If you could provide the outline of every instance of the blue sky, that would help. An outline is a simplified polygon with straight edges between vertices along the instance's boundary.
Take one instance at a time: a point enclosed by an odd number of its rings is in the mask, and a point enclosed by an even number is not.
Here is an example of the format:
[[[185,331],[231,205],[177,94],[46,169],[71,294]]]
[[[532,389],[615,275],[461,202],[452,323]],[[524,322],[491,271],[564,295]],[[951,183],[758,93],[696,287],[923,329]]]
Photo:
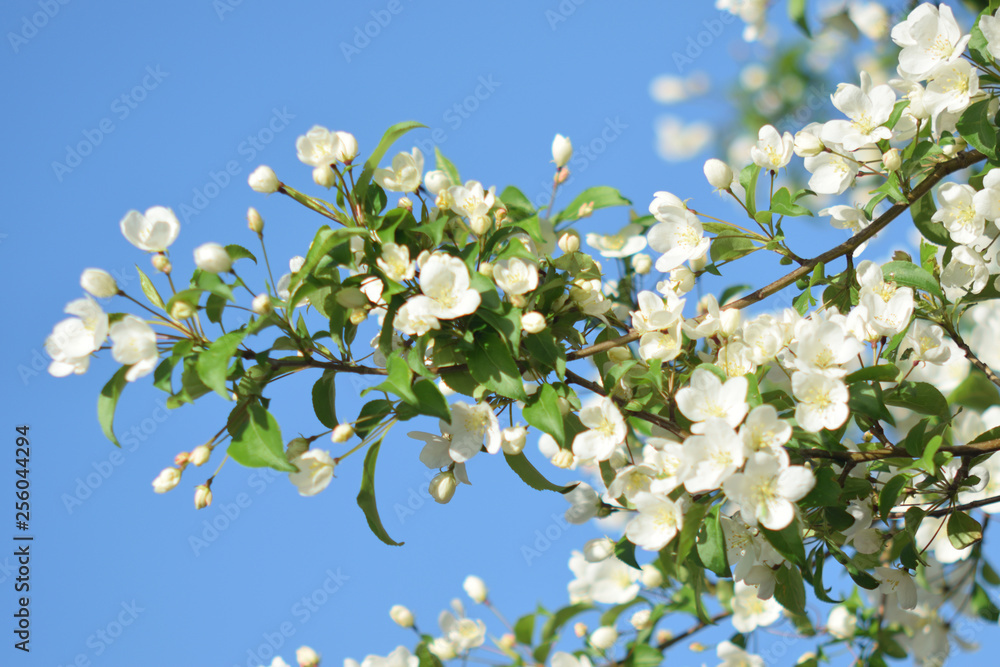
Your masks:
[[[387,530],[406,546],[389,548],[372,537],[354,500],[360,477],[360,456],[346,460],[330,488],[315,498],[301,498],[283,475],[226,466],[214,484],[213,507],[195,513],[190,498],[203,470],[189,469],[177,490],[160,497],[149,484],[179,451],[188,451],[219,429],[229,408],[216,395],[171,412],[147,379],[126,388],[116,419],[117,430],[131,435],[119,451],[102,437],[94,409],[97,394],[117,366],[105,352],[83,377],[50,378],[42,344],[67,302],[81,296],[78,279],[84,267],[101,267],[115,274],[124,290],[139,294],[136,264],[149,273],[149,260],[120,236],[117,222],[129,210],[170,205],[182,219],[182,233],[172,249],[178,277],[192,270],[191,249],[207,241],[257,246],[244,218],[251,204],[265,217],[269,255],[278,266],[304,251],[320,221],[286,198],[257,195],[246,186],[246,175],[263,162],[300,190],[313,191],[309,169],[295,159],[294,140],[315,124],[355,133],[365,155],[389,125],[412,118],[432,128],[409,136],[421,146],[437,144],[465,176],[499,188],[515,183],[530,196],[549,190],[551,140],[556,131],[570,136],[587,165],[574,173],[569,196],[589,185],[616,185],[643,212],[657,189],[710,201],[698,159],[678,167],[656,157],[653,123],[664,110],[647,93],[653,76],[677,72],[674,56],[720,15],[709,3],[509,2],[478,6],[453,1],[422,5],[411,0],[359,3],[257,3],[226,0],[174,3],[40,1],[3,4],[2,82],[8,98],[4,130],[6,195],[0,220],[0,261],[7,286],[0,301],[12,324],[5,335],[3,389],[9,454],[0,475],[12,487],[14,426],[31,426],[32,652],[27,658],[7,645],[0,649],[4,664],[77,665],[268,665],[273,643],[289,661],[300,644],[311,644],[335,666],[345,657],[387,652],[412,638],[387,618],[390,605],[407,604],[428,632],[470,572],[484,577],[499,608],[512,617],[540,602],[551,608],[566,603],[567,559],[596,529],[563,525],[564,499],[527,489],[498,459],[478,458],[469,466],[474,487],[463,487],[449,506],[437,506],[425,495],[429,477],[404,424],[386,440],[380,460],[377,494]],[[273,407],[286,438],[320,431],[308,401],[311,377],[275,386]],[[737,74],[733,58],[748,53],[737,22],[722,26],[692,65],[728,82]],[[356,415],[360,385],[345,379],[338,385],[341,415]],[[14,604],[9,562],[0,556],[0,609],[5,616]],[[621,212],[596,214],[581,230],[616,231],[625,221]],[[686,105],[680,111],[690,118],[724,119],[717,108]],[[484,615],[492,635],[504,631],[496,619]]]

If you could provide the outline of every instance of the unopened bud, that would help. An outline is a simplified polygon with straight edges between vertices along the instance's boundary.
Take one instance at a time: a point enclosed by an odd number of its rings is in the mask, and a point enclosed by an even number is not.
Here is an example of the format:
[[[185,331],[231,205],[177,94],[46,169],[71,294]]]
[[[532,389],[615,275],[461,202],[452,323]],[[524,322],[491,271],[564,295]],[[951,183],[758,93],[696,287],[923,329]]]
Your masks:
[[[196,487],[194,498],[194,502],[196,510],[199,510],[209,506],[212,501],[212,493],[210,487],[204,484]]]
[[[508,213],[507,208],[499,207],[494,210],[494,218],[496,222],[497,226],[501,226],[506,219]]]
[[[189,462],[196,466],[201,466],[210,459],[211,449],[208,445],[203,444],[195,448],[189,455]]]
[[[190,459],[191,454],[188,452],[181,452],[175,455],[174,461],[175,465],[182,469],[186,466]]]
[[[631,350],[626,346],[619,347],[611,348],[608,352],[608,356],[611,361],[617,364],[634,359]]]
[[[618,634],[614,627],[602,626],[595,630],[590,637],[590,643],[595,648],[603,651],[612,647],[617,640]]]
[[[413,202],[409,197],[403,196],[398,201],[398,207],[406,210],[412,212],[413,210]]]
[[[882,157],[883,167],[890,172],[898,171],[901,166],[901,156],[898,148],[893,148],[883,154]]]
[[[574,626],[574,632],[577,637],[581,637],[586,636],[588,632],[588,628],[586,624],[582,622],[577,622]]]
[[[187,319],[193,316],[196,311],[192,305],[184,301],[177,301],[171,306],[170,315],[173,319],[178,321]]]
[[[663,584],[664,580],[662,572],[656,567],[650,564],[646,564],[641,569],[640,579],[643,585],[648,588],[658,588]]]
[[[367,318],[368,314],[366,310],[362,308],[354,309],[350,312],[349,320],[353,325],[357,326],[364,322]]]
[[[557,242],[559,247],[564,253],[569,254],[577,252],[580,247],[580,238],[578,233],[574,231],[568,231],[561,235]]]
[[[320,656],[311,648],[307,646],[303,646],[296,650],[296,657],[299,667],[318,667],[320,663]]]
[[[670,641],[674,636],[672,632],[666,629],[661,629],[657,631],[655,637],[657,643],[662,645]]]
[[[724,161],[714,158],[706,161],[703,167],[704,174],[709,184],[714,188],[722,190],[730,190],[733,178],[733,171]]]
[[[170,274],[172,266],[168,258],[163,253],[152,255],[152,264],[155,269],[163,273]]]
[[[252,309],[254,313],[263,316],[273,312],[273,306],[270,295],[266,293],[263,293],[256,296],[252,301]]]
[[[700,642],[693,642],[689,645],[689,649],[693,652],[698,653],[706,651],[708,647]]]
[[[80,283],[84,290],[93,296],[99,298],[108,298],[116,295],[119,290],[115,280],[109,273],[101,269],[90,268],[85,270],[81,276]]]
[[[354,436],[355,431],[351,424],[345,423],[338,424],[333,430],[331,436],[332,442],[341,443],[345,442]]]
[[[707,254],[702,254],[701,256],[691,259],[690,259],[688,263],[691,271],[696,272],[700,271],[705,268],[708,262]]]
[[[165,493],[176,487],[181,478],[181,470],[173,467],[169,467],[160,472],[153,482],[154,492],[159,493]]]
[[[359,149],[357,141],[353,134],[343,131],[337,131],[335,134],[339,141],[339,148],[336,154],[336,158],[345,164],[349,164],[357,157]]]
[[[796,155],[803,158],[817,155],[824,150],[824,146],[821,140],[815,135],[810,132],[804,131],[799,131],[794,138],[793,150]]]
[[[552,151],[553,161],[555,162],[557,169],[563,168],[569,161],[572,157],[573,149],[570,139],[560,134],[556,134],[552,144]]]
[[[556,467],[564,469],[568,469],[574,464],[574,456],[571,451],[564,449],[560,449],[552,458],[551,462]]]
[[[521,426],[503,428],[501,435],[501,445],[504,453],[513,456],[521,453],[525,445],[527,431],[525,427]]]
[[[586,560],[592,563],[600,562],[614,555],[616,545],[614,540],[606,537],[589,540],[584,546],[583,553]]]
[[[491,278],[493,274],[494,267],[492,263],[488,262],[481,262],[478,268],[478,272],[482,275]]]
[[[516,644],[516,639],[514,635],[510,633],[506,633],[502,635],[498,643],[499,647],[503,650],[508,652],[511,651]]]
[[[279,189],[280,183],[274,171],[269,167],[262,165],[254,170],[248,178],[248,183],[254,191],[267,194],[275,192]]]
[[[457,486],[457,482],[453,473],[449,471],[437,474],[431,481],[429,487],[429,493],[435,501],[441,504],[445,504],[449,502],[454,495]]]
[[[565,416],[572,412],[572,406],[569,402],[565,397],[559,396],[557,399],[557,406],[561,414]]]
[[[643,609],[635,612],[630,618],[630,622],[635,629],[640,631],[649,628],[651,624],[651,609]]]
[[[968,145],[967,140],[959,136],[955,138],[955,144],[942,146],[942,151],[946,156],[951,157],[964,150]]]
[[[653,267],[653,263],[652,259],[648,254],[642,253],[638,253],[632,257],[631,264],[636,273],[640,275],[645,275],[650,273]]]
[[[444,637],[440,637],[434,639],[428,646],[428,651],[442,661],[447,661],[455,658],[457,654],[454,644]]]
[[[328,189],[334,186],[337,181],[336,176],[332,170],[328,165],[323,165],[313,169],[312,175],[315,183],[320,186]]]
[[[248,208],[247,216],[248,226],[250,230],[259,235],[262,234],[264,227],[264,222],[262,217],[256,209],[252,207]]]
[[[577,217],[580,219],[586,218],[591,216],[593,212],[594,208],[594,201],[589,201],[580,205],[577,212]]]
[[[558,170],[554,178],[555,184],[559,185],[563,184],[569,177],[570,173],[567,167],[563,167]]]
[[[542,331],[546,328],[546,323],[544,315],[536,311],[532,311],[523,314],[521,318],[521,324],[524,331],[532,334],[536,334]]]
[[[400,626],[404,628],[408,628],[413,627],[415,621],[412,612],[406,607],[402,605],[394,605],[389,612],[391,619]]]
[[[516,307],[522,309],[527,306],[527,299],[524,295],[516,294],[507,295],[511,304]]]
[[[482,579],[473,575],[469,575],[462,584],[465,591],[473,601],[480,604],[484,602],[488,595],[488,590]]]
[[[473,216],[470,220],[470,226],[474,234],[478,236],[483,236],[492,226],[492,221],[488,215],[481,215],[477,216]]]

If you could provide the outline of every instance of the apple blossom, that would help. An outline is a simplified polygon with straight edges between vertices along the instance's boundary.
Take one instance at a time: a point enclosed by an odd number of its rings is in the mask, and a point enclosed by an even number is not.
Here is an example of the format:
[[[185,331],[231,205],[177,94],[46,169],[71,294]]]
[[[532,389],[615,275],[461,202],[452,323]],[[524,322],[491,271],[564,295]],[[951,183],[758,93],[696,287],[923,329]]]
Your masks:
[[[940,64],[953,62],[961,57],[970,38],[969,34],[963,36],[951,10],[946,4],[937,7],[930,3],[925,2],[912,11],[904,21],[893,27],[890,34],[893,41],[902,48],[899,57],[900,69],[907,77],[916,80],[922,80]]]
[[[816,155],[805,158],[804,163],[805,169],[812,174],[808,182],[808,187],[816,193],[837,195],[842,194],[853,184],[860,167],[857,161],[834,152],[822,152]]]
[[[915,584],[912,577],[904,570],[883,566],[874,567],[874,577],[880,582],[879,591],[887,596],[887,604],[897,603],[902,609],[913,609],[917,602],[917,593]]]
[[[338,148],[335,152],[335,156],[338,161],[346,164],[350,164],[358,154],[359,147],[356,139],[353,134],[343,131],[338,131],[334,133],[339,143]]]
[[[715,158],[711,158],[705,162],[703,169],[706,179],[713,188],[720,190],[729,190],[732,184],[733,178],[733,171],[724,161]]]
[[[248,178],[248,183],[254,191],[266,194],[274,193],[280,188],[281,184],[273,170],[269,166],[261,165],[252,172]]]
[[[976,192],[969,184],[946,183],[938,189],[939,208],[932,216],[933,221],[942,223],[955,243],[964,244],[973,242],[983,233],[985,226],[985,219],[974,203]]]
[[[620,604],[633,600],[641,588],[638,582],[641,575],[639,571],[630,567],[616,558],[610,558],[594,563],[587,562],[582,553],[574,550],[569,560],[569,568],[576,577],[568,586],[570,603],[587,602],[595,602],[603,604]]]
[[[684,262],[699,257],[707,251],[710,241],[704,237],[703,227],[697,217],[685,208],[664,207],[667,213],[656,213],[658,224],[651,227],[647,235],[649,246],[654,250],[663,254],[656,261],[655,268],[664,274],[679,266]]]
[[[817,123],[812,123],[795,134],[793,140],[793,151],[798,157],[806,158],[815,156],[823,152],[825,147],[820,138],[819,133],[822,126]]]
[[[839,428],[849,417],[847,387],[839,378],[816,372],[795,371],[792,376],[792,389],[797,402],[794,418],[804,430],[811,432],[817,432],[825,428],[831,430]]]
[[[222,273],[230,271],[232,266],[233,261],[226,249],[222,245],[215,243],[205,243],[194,250],[194,260],[197,267],[202,270],[211,273]]]
[[[890,86],[884,84],[873,87],[870,75],[862,70],[860,87],[849,84],[840,84],[831,98],[835,107],[849,117],[851,121],[839,120],[830,120],[823,126],[822,141],[827,144],[833,143],[842,144],[846,151],[853,152],[865,145],[892,138],[892,131],[884,126],[892,113],[897,96]]]
[[[197,467],[199,467],[209,460],[212,449],[207,445],[204,444],[197,447],[191,451],[188,461]]]
[[[465,653],[471,649],[482,645],[485,639],[486,625],[480,620],[474,620],[461,616],[457,617],[449,612],[443,611],[439,617],[439,624],[445,636],[458,653]]]
[[[791,159],[794,141],[793,136],[788,131],[781,135],[772,125],[765,125],[759,129],[757,144],[750,151],[752,161],[762,169],[776,172],[787,165]]]
[[[408,304],[415,309],[415,314],[429,315],[438,319],[453,319],[473,313],[478,308],[481,299],[479,293],[470,287],[470,279],[467,267],[460,259],[444,253],[435,253],[424,262],[418,279],[423,295],[412,297]],[[433,325],[429,328],[439,328]]]
[[[686,490],[690,493],[700,493],[720,488],[744,463],[745,458],[742,440],[728,423],[722,419],[713,417],[701,423],[700,434],[691,436],[684,441],[686,463],[688,467],[683,483]]]
[[[383,270],[390,280],[401,283],[414,277],[416,269],[416,262],[410,260],[410,252],[408,246],[392,243],[387,243],[382,246],[382,254],[376,261],[379,268]]]
[[[176,240],[180,229],[180,224],[172,210],[161,206],[152,206],[143,214],[136,210],[129,211],[120,222],[121,231],[127,240],[139,249],[151,252],[163,252]]]
[[[404,628],[409,628],[414,626],[414,616],[408,608],[402,605],[395,605],[390,608],[389,614],[392,620],[400,626]]]
[[[729,378],[724,384],[713,372],[700,367],[692,373],[689,386],[679,390],[675,397],[678,409],[689,419],[695,423],[692,427],[692,433],[704,433],[705,421],[714,418],[720,419],[734,429],[743,421],[748,409],[746,398],[748,383],[745,377]]]
[[[119,291],[116,281],[110,274],[103,270],[91,268],[84,270],[81,276],[80,283],[84,290],[93,296],[99,298],[108,298],[117,295]]]
[[[782,614],[782,606],[773,599],[762,600],[758,598],[756,588],[748,585],[741,581],[737,581],[734,586],[734,594],[732,599],[733,615],[732,622],[737,631],[745,633],[753,632],[756,628],[769,626],[778,620]]]
[[[647,244],[647,240],[642,234],[643,229],[641,225],[631,224],[625,227],[616,234],[612,235],[603,235],[589,232],[586,236],[586,243],[597,250],[603,258],[622,258],[634,255],[645,248]]]
[[[966,245],[959,245],[953,249],[951,259],[941,272],[940,279],[946,296],[953,301],[970,292],[976,295],[984,289],[989,278],[989,271],[980,253]]]
[[[145,321],[133,315],[127,315],[122,319],[110,326],[109,333],[112,343],[112,357],[120,363],[130,367],[125,376],[126,380],[131,382],[152,372],[158,360],[158,351],[155,332]]]
[[[764,659],[757,655],[752,654],[727,640],[719,643],[717,647],[717,657],[724,661],[717,667],[767,667]]]
[[[572,446],[573,454],[579,458],[603,460],[609,459],[615,447],[624,441],[627,431],[627,427],[621,414],[613,402],[608,398],[602,397],[597,403],[580,411],[580,421],[589,429],[575,435]]]
[[[499,288],[503,290],[508,296],[525,294],[537,288],[538,284],[538,269],[534,263],[515,257],[508,260],[499,260],[494,265],[493,278]]]
[[[173,467],[168,467],[161,471],[152,484],[156,493],[165,493],[176,487],[181,478],[181,470]]]
[[[329,452],[317,449],[310,449],[290,461],[290,463],[298,468],[299,472],[289,473],[289,479],[297,488],[300,495],[305,496],[312,496],[321,492],[329,485],[333,478],[336,461],[330,456]]]
[[[560,169],[566,165],[572,157],[573,149],[570,139],[560,134],[556,134],[551,147],[552,155],[557,169]]]
[[[603,537],[590,540],[584,544],[583,553],[586,560],[591,563],[596,563],[614,556],[616,541],[608,537]]]
[[[373,178],[378,185],[387,190],[406,193],[416,191],[420,186],[423,173],[424,157],[419,148],[414,147],[410,153],[399,153],[392,159],[391,168],[379,168],[374,171]]]
[[[463,588],[472,600],[477,603],[482,603],[488,598],[488,590],[482,579],[474,575],[470,575],[463,581]]]
[[[521,323],[522,329],[528,333],[536,334],[542,332],[546,327],[546,321],[544,315],[536,311],[531,311],[521,315]]]
[[[659,551],[674,538],[683,526],[683,506],[667,498],[658,497],[648,492],[641,492],[636,494],[632,500],[638,513],[626,527],[625,534],[632,543],[641,548],[651,551]]]
[[[774,454],[769,451],[759,451],[749,457],[744,471],[734,475],[723,483],[723,489],[727,496],[740,506],[741,516],[751,527],[759,523],[769,530],[782,530],[794,520],[796,502],[806,496],[815,484],[815,478],[811,470],[802,466],[789,466],[783,449]]]

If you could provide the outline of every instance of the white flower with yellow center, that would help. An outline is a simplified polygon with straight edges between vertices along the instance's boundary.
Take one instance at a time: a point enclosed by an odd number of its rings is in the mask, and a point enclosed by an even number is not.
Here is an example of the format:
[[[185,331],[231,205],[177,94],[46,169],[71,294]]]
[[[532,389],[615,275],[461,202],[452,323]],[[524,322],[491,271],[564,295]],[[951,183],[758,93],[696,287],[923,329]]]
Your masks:
[[[801,371],[825,375],[835,378],[843,377],[847,372],[842,366],[853,359],[864,350],[862,343],[848,332],[845,319],[841,315],[838,319],[825,321],[820,319],[803,320],[795,327],[795,336],[797,340],[790,349],[795,354],[791,366]]]
[[[582,459],[595,459],[599,461],[608,460],[611,456],[616,446],[624,441],[627,433],[627,427],[621,414],[611,399],[603,396],[596,404],[585,408],[580,411],[579,417],[581,421],[589,429],[576,435],[572,444],[573,454]]]
[[[391,168],[379,168],[374,171],[373,178],[378,185],[387,190],[402,192],[415,192],[421,184],[424,162],[423,153],[415,146],[410,153],[399,153],[392,159]]]
[[[640,590],[639,580],[641,576],[640,571],[633,568],[616,558],[609,558],[596,563],[589,563],[581,552],[573,550],[568,566],[576,577],[568,586],[570,603],[587,602],[595,602],[603,604],[621,604],[633,600]]]
[[[749,633],[759,627],[766,627],[777,621],[782,615],[782,606],[772,598],[765,600],[758,599],[757,588],[739,581],[734,584],[734,594],[732,600],[733,615],[732,622],[737,631],[744,633]]]
[[[782,136],[772,125],[766,125],[760,128],[758,135],[758,142],[750,150],[751,160],[763,170],[776,172],[787,165],[790,161],[793,154],[794,138],[790,132],[785,132]]]
[[[925,2],[912,11],[904,21],[894,26],[890,33],[893,41],[902,48],[899,57],[900,71],[908,78],[921,81],[933,70],[942,63],[948,63],[959,59],[970,39],[970,35],[963,35],[951,9],[947,5],[935,6],[931,3]]]
[[[696,216],[685,208],[662,206],[657,213],[658,224],[651,227],[647,235],[649,246],[657,252],[664,253],[656,260],[655,269],[665,274],[685,262],[702,256],[709,249],[710,240],[705,238],[702,225]]]
[[[109,335],[112,341],[112,357],[121,364],[130,366],[125,376],[126,380],[131,382],[152,372],[158,360],[158,351],[155,332],[145,321],[133,315],[127,315],[122,319],[110,326]]]
[[[504,291],[508,296],[525,294],[537,288],[538,284],[538,271],[535,264],[516,257],[508,260],[499,260],[494,264],[493,277],[498,287]]]
[[[473,406],[463,402],[451,404],[452,420],[450,424],[441,420],[440,425],[443,434],[450,437],[450,457],[456,462],[460,463],[469,460],[485,446],[488,453],[493,454],[501,449],[502,435],[496,416],[488,403],[481,402]]]
[[[406,303],[415,309],[425,308],[427,313],[439,319],[453,319],[476,312],[481,300],[480,294],[470,287],[470,279],[467,267],[462,260],[444,253],[434,253],[423,262],[418,280],[423,294],[412,298]]]
[[[902,609],[913,609],[917,602],[917,592],[913,577],[904,570],[891,567],[880,566],[875,568],[874,577],[880,582],[879,591],[887,596],[887,605],[897,602]]]
[[[858,265],[857,274],[860,285],[859,298],[860,304],[868,309],[870,326],[881,336],[892,336],[908,327],[914,308],[913,290],[909,287],[899,287],[893,282],[884,280],[882,268],[878,264],[865,260]]]
[[[943,113],[960,113],[970,106],[973,98],[979,94],[979,80],[978,73],[968,61],[960,59],[950,63],[941,65],[930,73],[923,99],[925,107],[933,118]]]
[[[665,299],[658,296],[655,292],[644,290],[638,293],[637,301],[640,309],[631,313],[633,328],[640,332],[663,331],[675,325],[679,320],[685,303],[685,299],[680,299],[672,292],[668,292]]]
[[[391,243],[385,243],[382,248],[382,256],[377,259],[377,264],[385,273],[387,278],[399,283],[414,278],[416,267],[416,262],[411,260],[408,246]]]
[[[989,279],[989,270],[981,254],[969,246],[961,245],[955,247],[952,252],[952,257],[941,273],[940,280],[946,296],[951,300],[957,300],[970,292],[975,294],[981,292]]]
[[[625,534],[633,544],[649,551],[659,551],[674,538],[683,525],[683,508],[680,502],[675,502],[665,497],[659,497],[647,492],[639,492],[632,501],[638,513],[626,527]]]
[[[825,428],[831,430],[839,428],[849,417],[847,385],[837,377],[815,372],[796,371],[792,376],[792,390],[797,402],[795,414],[795,419],[804,430],[811,432],[817,432]]]
[[[336,463],[331,457],[329,452],[317,449],[310,449],[290,461],[300,470],[289,474],[289,479],[297,488],[300,495],[305,496],[313,496],[325,489],[330,483],[333,477]]]
[[[833,152],[822,152],[816,155],[805,158],[804,163],[805,168],[812,174],[808,183],[809,188],[819,194],[843,194],[854,181],[860,167],[856,160],[852,160]]]
[[[754,408],[749,414],[740,429],[739,433],[745,447],[745,451],[748,456],[754,453],[764,451],[777,452],[790,440],[792,433],[791,425],[787,422],[778,418],[777,411],[772,405],[764,404]]]
[[[299,136],[296,142],[297,156],[299,160],[308,165],[315,167],[327,167],[336,162],[341,150],[341,141],[337,134],[321,126],[315,125],[305,135]]]
[[[831,120],[824,124],[821,135],[822,141],[828,145],[832,143],[842,144],[846,151],[853,152],[865,145],[892,138],[892,131],[884,125],[891,115],[897,96],[890,86],[884,84],[873,87],[870,75],[862,70],[861,75],[861,87],[850,84],[840,84],[831,98],[835,107],[847,116],[850,120]]]
[[[972,243],[983,234],[985,227],[985,219],[974,203],[976,192],[969,184],[945,183],[937,191],[939,207],[932,217],[933,221],[942,223],[955,243],[964,244]]]
[[[748,410],[746,399],[748,383],[745,377],[732,377],[724,383],[712,372],[706,369],[696,369],[691,377],[689,386],[678,391],[675,398],[679,410],[694,423],[691,428],[693,433],[705,432],[705,421],[711,419],[722,419],[729,427],[734,428],[741,423]]]
[[[647,362],[652,359],[658,359],[662,361],[669,361],[680,355],[682,342],[681,325],[679,321],[666,331],[656,331],[643,334],[639,342],[639,354],[641,359]]]
[[[761,525],[770,530],[783,530],[795,519],[795,503],[806,495],[814,486],[815,478],[811,470],[802,466],[789,466],[786,455],[782,449],[777,455],[766,451],[757,452],[748,459],[745,470],[732,476],[722,485],[727,498],[739,505],[742,518],[751,526]]]
[[[622,258],[631,256],[643,250],[647,244],[646,238],[641,233],[643,229],[641,225],[630,224],[614,235],[603,235],[589,232],[586,236],[586,243],[598,251],[601,256],[609,258]]]
[[[684,482],[685,489],[690,493],[700,493],[717,489],[744,464],[745,458],[742,440],[727,422],[718,418],[712,418],[702,424],[703,435],[693,435],[685,440],[684,445],[686,462],[688,469]]]

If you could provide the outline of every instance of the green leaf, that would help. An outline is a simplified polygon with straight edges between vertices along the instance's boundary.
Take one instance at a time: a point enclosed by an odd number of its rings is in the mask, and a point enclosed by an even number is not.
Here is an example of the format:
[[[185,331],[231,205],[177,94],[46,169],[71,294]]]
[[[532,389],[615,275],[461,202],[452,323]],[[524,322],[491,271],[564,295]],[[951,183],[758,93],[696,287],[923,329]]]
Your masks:
[[[951,392],[948,398],[950,403],[966,406],[976,411],[981,412],[996,404],[1000,404],[1000,395],[996,386],[980,371],[973,369],[961,384]]]
[[[780,567],[776,574],[776,585],[774,589],[774,597],[786,610],[795,614],[802,614],[805,610],[806,595],[802,575],[797,567]]]
[[[413,374],[404,358],[397,354],[392,354],[387,359],[387,377],[383,382],[362,392],[362,396],[372,390],[378,390],[397,395],[410,405],[417,405],[417,398],[412,389],[412,382]]]
[[[344,243],[348,242],[352,236],[365,236],[370,232],[363,228],[339,228],[334,230],[324,224],[317,232],[310,246],[303,264],[299,271],[293,275],[289,286],[290,295],[289,308],[294,307],[301,299],[297,292],[299,288],[320,262],[331,250]]]
[[[336,391],[335,382],[336,372],[328,369],[314,384],[312,390],[312,401],[314,412],[321,423],[328,428],[335,428],[339,423],[336,414]]]
[[[448,423],[451,423],[451,412],[447,401],[435,383],[427,379],[420,379],[413,385],[412,389],[416,399],[415,407],[419,413],[440,419]]]
[[[997,129],[993,123],[989,110],[990,99],[986,99],[975,103],[965,110],[956,125],[957,130],[968,143],[992,160],[997,160]]]
[[[874,385],[867,383],[856,383],[849,386],[849,399],[848,404],[851,411],[856,417],[860,414],[870,419],[881,420],[894,425],[894,420],[883,402],[883,393],[878,385]]]
[[[788,9],[788,13],[789,17],[794,23],[800,27],[807,37],[812,37],[806,17],[806,0],[789,0]]]
[[[580,194],[561,212],[553,220],[553,224],[577,220],[580,206],[588,202],[593,202],[593,210],[618,206],[631,206],[631,201],[622,196],[618,190],[607,186],[595,186],[585,190]]]
[[[806,562],[804,546],[801,533],[797,521],[793,521],[790,525],[779,531],[774,531],[761,527],[761,532],[769,543],[785,558],[797,566],[804,567]]]
[[[392,412],[392,403],[384,399],[375,399],[367,403],[363,406],[355,423],[355,432],[363,441],[368,434],[372,430],[388,415]]]
[[[297,472],[297,468],[289,462],[285,454],[279,425],[273,416],[260,403],[253,403],[249,408],[247,419],[239,430],[234,434],[227,452],[237,463],[247,467],[269,467],[280,471]]]
[[[504,457],[511,469],[529,486],[534,489],[544,491],[554,491],[562,494],[571,490],[577,485],[561,486],[553,483],[548,480],[532,465],[523,452],[516,455],[510,455],[504,452]]]
[[[979,523],[965,512],[953,512],[948,516],[947,531],[948,539],[953,547],[960,550],[967,548],[982,540],[983,535],[982,528]]]
[[[615,545],[614,555],[617,559],[635,569],[639,570],[641,567],[636,560],[635,553],[635,546],[626,536],[622,536]]]
[[[947,421],[950,417],[950,411],[947,400],[936,387],[928,383],[905,381],[884,393],[885,404],[893,406],[906,408],[922,414],[937,416]]]
[[[794,203],[791,192],[786,188],[782,187],[773,194],[770,204],[770,211],[777,215],[794,217],[801,216],[813,216],[812,211],[805,207]]]
[[[676,539],[676,561],[677,565],[683,565],[689,553],[694,546],[704,518],[711,508],[711,500],[706,497],[703,502],[696,502],[690,505],[685,514],[681,530]]]
[[[442,154],[438,146],[435,146],[434,150],[437,169],[446,173],[451,181],[453,185],[462,185],[458,170],[452,162]]]
[[[417,128],[427,128],[423,124],[412,121],[405,121],[389,127],[372,153],[366,161],[364,169],[358,178],[355,190],[357,200],[363,200],[367,190],[370,186],[374,172],[382,158],[391,146],[400,138],[408,132]]]
[[[535,212],[535,207],[523,192],[514,186],[507,186],[500,195],[501,200],[510,213],[515,214],[516,219],[533,216]]]
[[[151,280],[140,268],[136,265],[140,280],[142,289],[148,300],[154,305],[162,309],[165,309],[165,305],[162,299]]]
[[[559,408],[557,391],[550,384],[544,384],[528,401],[522,411],[522,415],[528,424],[552,436],[561,447],[567,446],[565,435],[563,417]]]
[[[657,667],[664,663],[665,656],[655,647],[645,643],[636,643],[631,647],[629,659],[623,664],[629,667]]]
[[[752,217],[756,215],[756,206],[755,202],[757,183],[761,169],[759,165],[752,164],[745,167],[741,172],[739,178],[739,182],[746,192],[746,199],[745,204],[749,214]]]
[[[865,367],[848,375],[845,379],[846,384],[852,384],[858,382],[867,382],[871,381],[880,382],[894,382],[900,374],[899,370],[895,365],[889,364],[883,364],[879,365]]]
[[[113,422],[116,406],[122,391],[127,383],[125,376],[129,367],[123,365],[111,378],[102,389],[98,399],[97,413],[100,425],[104,434],[111,442],[120,447],[119,443],[113,431]]]
[[[882,267],[884,281],[891,281],[901,285],[921,290],[942,298],[944,297],[937,280],[927,271],[921,267],[911,262],[901,261],[886,262]]]
[[[230,394],[226,385],[227,373],[231,359],[246,335],[245,328],[223,335],[212,343],[209,348],[198,355],[196,367],[199,376],[204,384],[213,390],[225,399],[230,401]]]
[[[937,209],[932,195],[929,191],[910,205],[910,212],[916,227],[923,237],[931,243],[948,248],[954,245],[947,230],[942,223],[931,220]]]
[[[533,634],[534,630],[535,614],[531,613],[521,617],[514,625],[514,635],[516,640],[523,645],[530,646],[533,644]]]
[[[699,558],[704,565],[717,576],[727,578],[731,577],[727,554],[727,550],[725,536],[719,516],[719,507],[717,506],[704,518],[704,539],[698,542],[696,546]]]
[[[590,603],[578,603],[563,608],[559,610],[548,619],[542,629],[541,641],[544,642],[554,638],[559,629],[563,626],[575,616],[595,608]]]
[[[519,370],[505,343],[496,332],[485,330],[476,334],[476,347],[468,356],[468,368],[475,380],[497,394],[517,400],[527,400]]]
[[[383,440],[381,439],[369,447],[365,459],[360,491],[357,497],[357,503],[364,513],[371,530],[382,542],[392,546],[400,546],[404,543],[394,541],[387,533],[381,521],[376,504],[375,491],[375,470],[377,457]]]
[[[253,253],[244,247],[236,244],[227,244],[225,249],[230,257],[234,262],[239,259],[247,258],[252,260],[256,264],[257,260]]]
[[[749,254],[760,248],[745,236],[733,234],[734,235],[718,236],[711,241],[710,251],[710,255],[713,262],[733,261]]]
[[[909,480],[909,476],[904,474],[897,474],[888,481],[884,486],[879,497],[879,511],[883,521],[888,522],[889,513],[896,504],[900,493]]]

